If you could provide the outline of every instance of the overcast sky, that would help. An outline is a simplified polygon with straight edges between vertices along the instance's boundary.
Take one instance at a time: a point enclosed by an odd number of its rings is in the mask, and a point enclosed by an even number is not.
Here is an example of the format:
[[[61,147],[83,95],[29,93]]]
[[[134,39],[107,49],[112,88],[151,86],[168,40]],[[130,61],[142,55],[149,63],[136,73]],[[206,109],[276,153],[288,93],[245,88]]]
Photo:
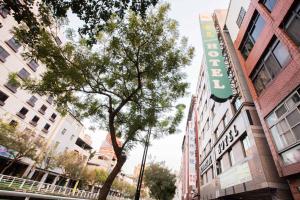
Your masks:
[[[149,148],[148,155],[148,160],[164,161],[167,166],[173,170],[179,171],[181,159],[181,146],[185,128],[187,114],[191,97],[191,96],[195,91],[199,69],[201,63],[202,47],[200,29],[198,16],[202,12],[213,12],[214,9],[222,9],[227,8],[229,4],[229,0],[167,0],[171,5],[171,9],[169,16],[179,22],[179,28],[181,36],[186,36],[189,40],[189,44],[195,47],[195,56],[191,65],[185,69],[188,75],[188,81],[190,84],[189,94],[183,101],[186,105],[185,117],[180,126],[181,133],[165,137],[162,139],[152,142],[152,146]],[[138,146],[128,155],[128,159],[123,168],[124,171],[128,174],[132,174],[134,167],[141,162],[143,150],[142,146]],[[101,131],[96,133],[91,134],[94,148],[98,149],[106,134]]]

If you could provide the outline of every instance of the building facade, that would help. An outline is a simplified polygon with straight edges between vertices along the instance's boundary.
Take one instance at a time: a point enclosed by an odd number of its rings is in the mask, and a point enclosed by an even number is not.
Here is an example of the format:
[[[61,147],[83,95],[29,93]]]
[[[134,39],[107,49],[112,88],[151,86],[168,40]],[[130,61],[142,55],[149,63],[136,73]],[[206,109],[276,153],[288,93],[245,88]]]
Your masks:
[[[239,13],[239,15],[231,18],[227,18],[226,24],[230,33],[233,38],[235,48],[249,87],[252,96],[258,112],[261,123],[279,175],[285,179],[289,184],[294,199],[300,199],[300,96],[300,4],[300,0],[254,0],[248,1],[248,8],[241,5],[242,1],[232,0],[229,9],[229,15],[235,15],[232,13]],[[239,21],[238,27],[235,23]]]
[[[76,151],[84,156],[87,162],[90,152],[92,139],[85,133],[85,127],[71,114],[63,116],[57,111],[55,105],[51,96],[43,96],[29,92],[17,87],[9,82],[9,75],[13,73],[17,73],[17,78],[21,81],[30,77],[38,79],[46,69],[44,65],[38,61],[30,60],[25,60],[22,56],[24,49],[15,39],[11,31],[17,23],[12,16],[7,13],[2,9],[0,9],[0,20],[2,27],[0,27],[0,92],[0,119],[12,125],[16,125],[20,131],[32,131],[34,134],[33,138],[41,138],[45,140],[49,151],[53,149],[57,155],[67,150]],[[34,180],[50,183],[55,182],[61,173],[60,169],[46,170],[41,167],[33,167],[34,163],[31,159],[24,158],[17,164],[5,173],[10,175],[25,176]],[[5,165],[10,156],[5,152],[5,148],[1,148],[0,159],[0,166]],[[55,38],[59,46],[61,34]]]
[[[218,61],[210,62],[206,52],[204,54],[197,85],[197,108],[199,127],[199,149],[200,165],[199,169],[200,175],[200,199],[260,199],[264,200],[279,199],[291,199],[288,186],[277,174],[275,165],[261,124],[246,81],[227,27],[225,23],[227,12],[226,10],[218,10],[211,14],[200,15],[200,20],[204,19],[213,21],[214,31],[210,30],[208,36],[216,36],[219,45],[209,45],[203,49],[209,49],[220,48],[222,55],[220,55],[224,61],[233,93],[231,98],[223,102],[212,99],[212,90],[209,84],[211,77],[210,71],[212,66],[216,66],[223,61]],[[214,71],[211,75],[222,76],[221,71]],[[216,85],[219,90],[223,88],[221,83]],[[216,53],[209,53],[213,57],[217,57]],[[201,29],[206,28],[210,28],[201,25]]]

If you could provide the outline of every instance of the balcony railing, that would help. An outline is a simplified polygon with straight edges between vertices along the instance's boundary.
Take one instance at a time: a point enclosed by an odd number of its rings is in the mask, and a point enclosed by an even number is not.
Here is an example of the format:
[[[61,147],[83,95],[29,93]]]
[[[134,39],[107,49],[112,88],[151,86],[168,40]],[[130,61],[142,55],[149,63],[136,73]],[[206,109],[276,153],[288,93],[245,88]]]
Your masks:
[[[93,199],[97,199],[99,194],[100,189],[97,193],[95,193],[90,191],[75,189],[77,190],[73,191],[73,188],[66,187],[53,184],[44,183],[27,179],[19,178],[11,176],[0,174],[0,190],[5,190],[10,191],[21,192],[25,193],[24,196],[26,196],[26,193],[30,193],[48,195],[59,196],[76,198]],[[111,192],[111,194],[106,198],[109,200],[130,200],[119,196],[119,194],[115,194],[115,192]]]

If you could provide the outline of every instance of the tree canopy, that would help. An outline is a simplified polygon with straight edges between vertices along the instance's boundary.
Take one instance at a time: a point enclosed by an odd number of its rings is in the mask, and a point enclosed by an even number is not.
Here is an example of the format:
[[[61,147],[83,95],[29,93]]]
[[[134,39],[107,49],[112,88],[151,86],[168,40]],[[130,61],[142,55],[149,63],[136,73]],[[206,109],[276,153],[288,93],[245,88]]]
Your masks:
[[[46,26],[51,25],[52,18],[59,19],[67,18],[68,11],[69,11],[76,15],[78,18],[84,22],[83,27],[80,27],[79,32],[83,35],[88,35],[90,44],[96,42],[95,35],[102,31],[107,22],[115,14],[121,21],[129,11],[132,11],[144,18],[146,17],[147,10],[148,8],[157,4],[159,0],[59,0],[61,1],[53,0],[46,0],[38,1],[30,0],[18,1],[4,0],[0,2],[0,8],[4,8],[6,12],[12,12],[16,21],[20,23],[22,22],[27,24],[31,29],[32,34],[35,34],[40,24]],[[37,7],[39,11],[38,15],[34,14],[32,7]]]
[[[92,48],[84,37],[77,41],[75,36],[69,31],[69,41],[60,47],[56,44],[52,34],[45,29],[40,29],[37,35],[32,36],[26,24],[15,29],[14,33],[19,42],[23,44],[28,51],[23,57],[38,60],[46,66],[47,70],[42,76],[41,80],[28,79],[22,87],[36,93],[50,95],[55,99],[58,109],[62,112],[70,111],[79,118],[89,117],[96,124],[107,129],[111,136],[112,144],[118,162],[105,182],[100,194],[100,199],[107,195],[112,182],[121,169],[126,160],[126,153],[134,147],[136,143],[143,140],[145,131],[152,129],[153,135],[157,136],[174,133],[183,116],[185,105],[176,105],[176,100],[185,95],[188,85],[185,79],[184,67],[190,64],[193,54],[193,48],[187,46],[187,38],[180,39],[177,29],[177,22],[167,17],[169,5],[163,5],[158,9],[152,11],[144,18],[132,12],[125,16],[124,20],[120,21],[117,16],[108,20],[103,30],[97,37],[96,45]],[[120,147],[117,142],[117,137],[122,138],[123,142]]]
[[[149,188],[150,192],[150,196],[158,200],[170,200],[174,197],[176,189],[175,182],[176,182],[176,178],[175,174],[171,173],[171,171],[166,167],[160,163],[151,163],[145,170],[145,175],[144,179],[145,185]]]

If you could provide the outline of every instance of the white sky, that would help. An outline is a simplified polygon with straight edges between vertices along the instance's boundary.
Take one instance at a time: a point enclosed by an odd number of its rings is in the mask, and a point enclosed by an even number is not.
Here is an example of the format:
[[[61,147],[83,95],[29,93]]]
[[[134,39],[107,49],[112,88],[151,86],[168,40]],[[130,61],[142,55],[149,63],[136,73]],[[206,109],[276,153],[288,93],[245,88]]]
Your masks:
[[[191,65],[186,69],[188,76],[187,80],[190,84],[189,95],[181,101],[186,104],[185,116],[179,128],[182,132],[171,136],[167,136],[159,140],[153,141],[148,153],[148,160],[164,161],[166,165],[173,170],[179,171],[181,160],[181,148],[185,127],[187,114],[192,93],[194,94],[201,62],[202,48],[200,29],[199,21],[198,17],[201,12],[211,12],[215,9],[227,8],[229,4],[229,0],[167,0],[171,5],[171,11],[168,15],[179,22],[179,30],[181,35],[189,38],[189,44],[195,47],[195,56]],[[143,148],[142,146],[138,146],[132,150],[128,156],[128,159],[122,169],[128,174],[132,174],[135,166],[141,163]],[[103,130],[96,133],[91,133],[94,148],[98,149],[107,134]]]

